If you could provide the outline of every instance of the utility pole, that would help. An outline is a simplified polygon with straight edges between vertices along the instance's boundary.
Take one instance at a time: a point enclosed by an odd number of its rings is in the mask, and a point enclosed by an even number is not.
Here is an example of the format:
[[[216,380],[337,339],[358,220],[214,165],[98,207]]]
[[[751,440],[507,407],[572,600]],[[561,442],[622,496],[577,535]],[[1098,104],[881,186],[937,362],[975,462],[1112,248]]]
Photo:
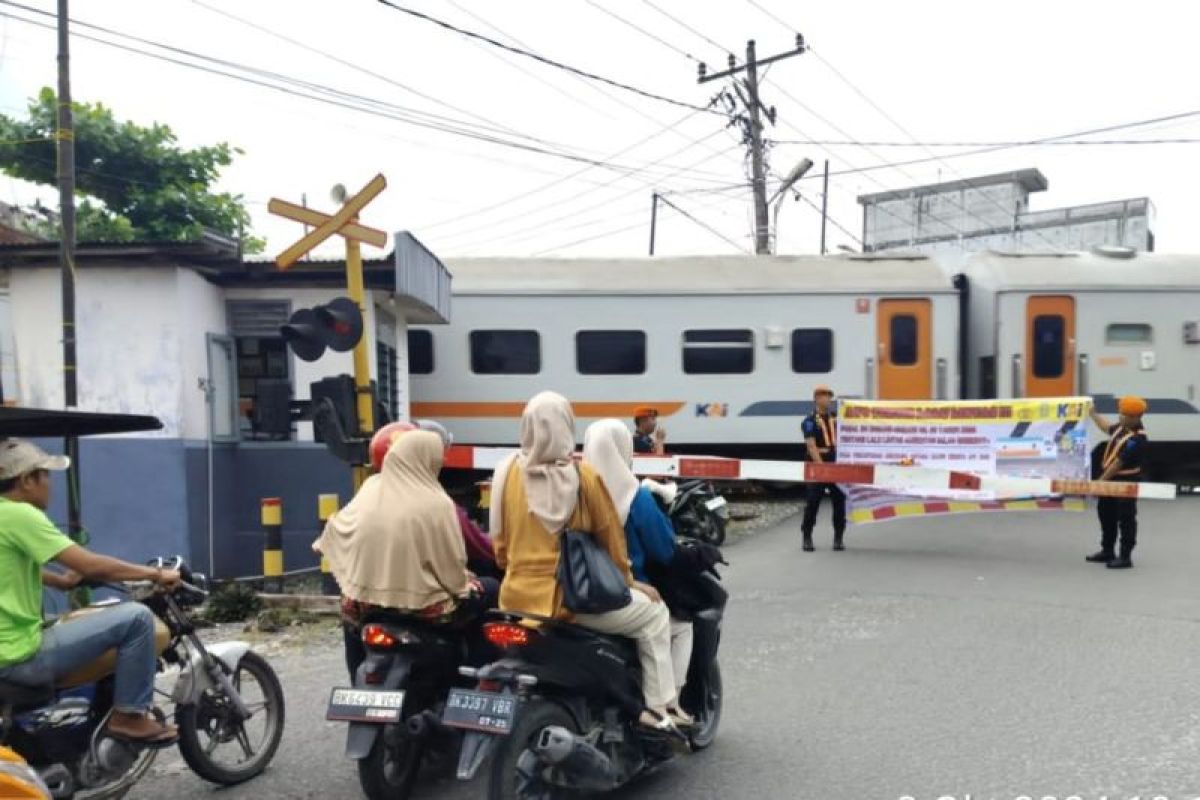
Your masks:
[[[61,230],[59,251],[61,272],[63,365],[64,375],[64,405],[68,410],[77,407],[77,365],[75,314],[75,190],[74,135],[71,105],[69,43],[69,17],[68,0],[57,0],[58,65],[57,120],[57,175],[60,200],[60,216]],[[77,542],[82,534],[78,438],[66,437],[64,444],[66,453],[71,462],[67,476],[68,488],[68,534]]]
[[[732,110],[740,106],[742,110],[733,117],[733,121],[742,125],[744,141],[750,151],[752,191],[754,201],[755,231],[755,253],[761,255],[770,254],[770,232],[766,183],[767,164],[763,116],[774,126],[776,118],[776,110],[763,105],[760,98],[759,67],[804,53],[806,48],[802,35],[796,34],[796,48],[761,60],[757,58],[755,40],[747,41],[746,62],[739,67],[734,56],[730,55],[728,69],[709,75],[705,63],[699,65],[699,83],[704,83],[745,73],[745,80],[733,82],[736,100],[727,92],[725,96]]]
[[[650,223],[649,255],[653,256],[655,253],[657,211],[659,196],[657,192],[652,192],[652,207]]]
[[[829,173],[829,161],[827,158],[824,162],[823,186],[821,210],[820,255],[825,255],[827,251],[826,244],[827,209],[828,201]]]

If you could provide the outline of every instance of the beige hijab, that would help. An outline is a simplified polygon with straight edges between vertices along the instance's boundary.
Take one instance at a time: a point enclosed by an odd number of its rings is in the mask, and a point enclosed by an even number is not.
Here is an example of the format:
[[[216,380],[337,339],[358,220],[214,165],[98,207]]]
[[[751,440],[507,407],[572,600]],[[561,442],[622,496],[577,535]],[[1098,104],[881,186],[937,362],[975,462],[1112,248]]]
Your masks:
[[[413,430],[397,437],[385,457],[381,473],[367,480],[350,503],[329,520],[317,544],[327,559],[345,597],[390,608],[419,610],[445,599],[464,596],[468,588],[466,553],[454,504],[436,480],[445,455],[442,440],[434,433]]]
[[[567,524],[576,506],[579,487],[579,476],[573,463],[575,418],[570,403],[562,396],[553,392],[543,392],[532,398],[526,406],[522,416],[520,434],[520,452],[501,461],[493,476],[492,501],[489,513],[489,529],[494,536],[501,528],[503,518],[502,503],[505,482],[515,460],[521,472],[531,512],[551,532],[557,532]]]
[[[640,485],[632,470],[633,441],[631,431],[619,420],[610,418],[597,421],[587,428],[584,436],[583,461],[598,473],[613,502],[622,525],[626,522],[631,506]]]

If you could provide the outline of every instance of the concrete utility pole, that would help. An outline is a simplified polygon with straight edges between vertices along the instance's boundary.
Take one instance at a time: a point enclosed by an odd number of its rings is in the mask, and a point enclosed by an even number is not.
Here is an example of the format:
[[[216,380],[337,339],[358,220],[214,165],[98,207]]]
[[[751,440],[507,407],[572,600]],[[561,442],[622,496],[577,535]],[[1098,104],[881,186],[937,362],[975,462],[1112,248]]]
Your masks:
[[[58,63],[57,124],[57,175],[60,200],[60,215],[61,231],[59,247],[61,276],[63,365],[64,375],[64,405],[69,410],[78,405],[75,312],[75,173],[73,117],[71,108],[69,42],[69,21],[68,0],[57,0]],[[77,541],[82,534],[78,439],[69,436],[64,443],[66,454],[72,461],[67,475],[68,489],[68,534]]]
[[[764,107],[760,99],[758,68],[805,52],[806,48],[802,35],[797,34],[795,49],[759,60],[756,54],[755,40],[748,41],[745,64],[738,66],[734,57],[729,55],[729,69],[709,75],[705,64],[699,65],[699,82],[704,83],[736,75],[745,71],[746,76],[743,81],[734,83],[734,91],[744,112],[734,118],[743,125],[745,142],[750,150],[752,190],[755,209],[755,253],[761,255],[770,254],[770,233],[766,181],[767,163],[763,133],[763,115],[773,126],[776,118],[775,108]]]

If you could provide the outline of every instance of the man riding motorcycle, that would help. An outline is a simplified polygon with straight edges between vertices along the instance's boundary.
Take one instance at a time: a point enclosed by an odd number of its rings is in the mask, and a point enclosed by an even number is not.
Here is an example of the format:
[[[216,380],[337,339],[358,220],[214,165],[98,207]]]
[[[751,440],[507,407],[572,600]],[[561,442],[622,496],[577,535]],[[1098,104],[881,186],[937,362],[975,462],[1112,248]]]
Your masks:
[[[116,649],[114,708],[106,732],[114,738],[149,747],[167,747],[178,739],[176,727],[159,722],[151,713],[156,663],[154,615],[145,606],[135,603],[123,604],[65,621],[43,630],[42,609],[42,585],[67,591],[84,579],[101,582],[126,581],[150,581],[170,589],[178,586],[182,577],[174,570],[142,566],[91,552],[67,538],[46,516],[51,490],[50,472],[67,470],[70,461],[65,457],[49,455],[31,442],[18,439],[0,440],[0,574],[6,576],[0,584],[0,680],[33,686],[44,684],[49,676],[58,681],[96,660],[109,650]],[[62,574],[43,569],[52,560],[69,570]]]

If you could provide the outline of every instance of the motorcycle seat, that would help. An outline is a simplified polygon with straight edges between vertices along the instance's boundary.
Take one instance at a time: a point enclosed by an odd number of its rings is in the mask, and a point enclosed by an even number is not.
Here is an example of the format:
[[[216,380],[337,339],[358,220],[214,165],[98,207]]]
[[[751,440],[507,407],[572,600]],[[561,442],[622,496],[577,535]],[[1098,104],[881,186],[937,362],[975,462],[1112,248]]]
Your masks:
[[[559,621],[548,627],[548,632],[576,640],[602,642],[613,648],[624,658],[627,663],[639,664],[636,641],[627,637],[602,633],[578,624]]]
[[[23,711],[43,705],[53,700],[54,690],[52,684],[45,684],[33,686],[0,680],[0,706],[10,707],[15,711]]]

